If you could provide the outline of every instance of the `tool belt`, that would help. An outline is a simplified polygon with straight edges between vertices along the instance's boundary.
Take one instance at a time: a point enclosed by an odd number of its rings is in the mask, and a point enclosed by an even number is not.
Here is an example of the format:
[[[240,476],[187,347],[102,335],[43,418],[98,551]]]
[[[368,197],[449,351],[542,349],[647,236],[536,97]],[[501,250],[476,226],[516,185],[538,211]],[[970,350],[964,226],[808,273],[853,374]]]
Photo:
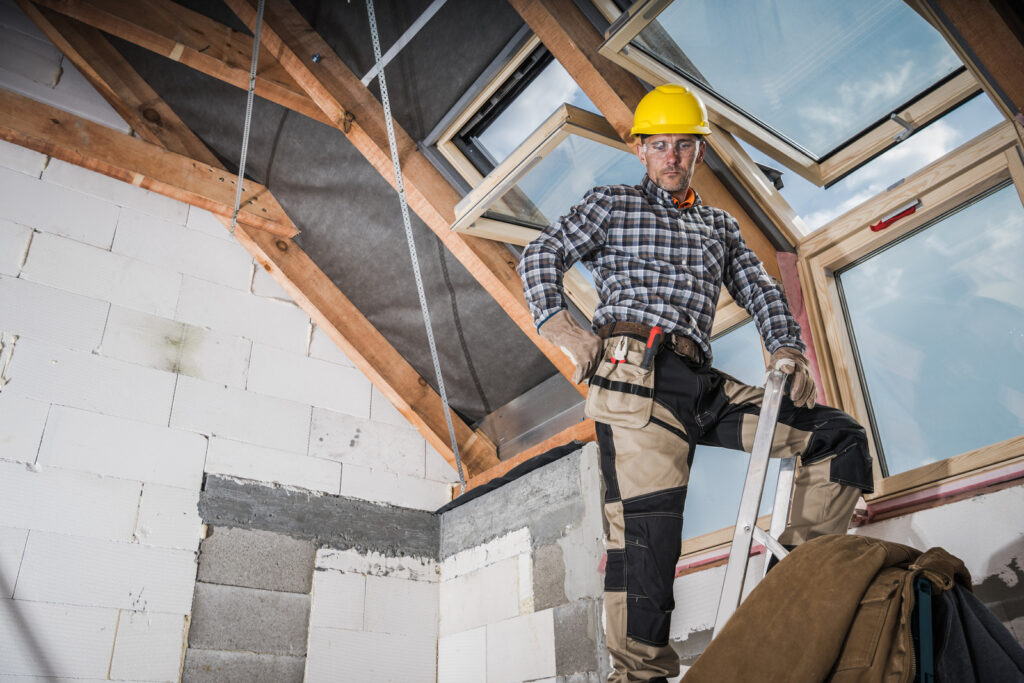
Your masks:
[[[603,339],[621,335],[629,335],[645,341],[648,339],[652,327],[641,323],[624,321],[605,324],[597,330],[597,334]],[[688,337],[677,334],[665,335],[664,345],[668,345],[678,355],[700,365],[704,365],[704,355],[698,344]]]

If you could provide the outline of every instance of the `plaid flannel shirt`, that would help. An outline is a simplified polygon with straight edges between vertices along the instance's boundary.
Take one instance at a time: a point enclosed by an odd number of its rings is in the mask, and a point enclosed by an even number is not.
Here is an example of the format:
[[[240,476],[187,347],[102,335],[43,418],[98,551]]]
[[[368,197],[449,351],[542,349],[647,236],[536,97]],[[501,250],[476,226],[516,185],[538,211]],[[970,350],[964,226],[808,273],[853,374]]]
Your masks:
[[[791,314],[782,291],[768,275],[758,258],[745,244],[736,221],[725,211],[701,204],[699,196],[690,208],[676,209],[671,195],[645,176],[640,186],[596,186],[566,215],[553,223],[525,248],[517,269],[524,283],[525,296],[537,328],[565,306],[562,289],[562,273],[579,260],[591,271],[601,300],[593,320],[595,328],[614,321],[630,321],[660,327],[666,332],[684,335],[696,342],[711,361],[710,333],[719,296],[723,283],[735,301],[751,314],[770,354],[784,345],[804,350],[799,326]]]

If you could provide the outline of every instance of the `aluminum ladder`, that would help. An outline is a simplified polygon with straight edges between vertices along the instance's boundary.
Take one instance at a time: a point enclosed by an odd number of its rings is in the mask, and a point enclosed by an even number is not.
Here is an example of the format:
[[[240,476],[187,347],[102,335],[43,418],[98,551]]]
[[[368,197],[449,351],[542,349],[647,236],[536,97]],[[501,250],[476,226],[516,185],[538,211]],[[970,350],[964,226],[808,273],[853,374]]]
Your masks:
[[[714,628],[713,637],[717,636],[741,602],[751,548],[754,539],[766,547],[764,572],[772,555],[781,559],[789,553],[777,540],[785,528],[788,518],[796,464],[796,457],[782,458],[769,531],[765,533],[756,523],[767,473],[770,453],[787,375],[777,368],[773,368],[767,374],[765,390],[744,486]]]

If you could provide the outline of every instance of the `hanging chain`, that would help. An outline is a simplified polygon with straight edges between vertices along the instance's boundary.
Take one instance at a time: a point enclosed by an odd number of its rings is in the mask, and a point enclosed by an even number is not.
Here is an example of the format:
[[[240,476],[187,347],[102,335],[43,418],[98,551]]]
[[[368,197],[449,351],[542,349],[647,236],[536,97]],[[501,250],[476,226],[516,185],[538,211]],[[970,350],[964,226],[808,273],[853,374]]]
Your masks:
[[[237,223],[237,218],[239,213],[245,175],[246,160],[249,140],[251,119],[254,100],[254,92],[258,62],[264,5],[264,0],[258,0],[258,6],[257,19],[254,32],[254,39],[245,119],[238,175],[236,185],[236,194],[230,228],[230,232],[233,236]]]
[[[465,490],[466,482],[460,457],[449,405],[440,366],[421,275],[413,234],[398,154],[393,122],[384,70],[382,63],[381,50],[374,9],[373,0],[367,0],[367,7],[377,73],[379,83],[396,183],[396,189],[399,196],[404,227],[430,350],[451,442],[452,449],[457,466],[461,490]]]

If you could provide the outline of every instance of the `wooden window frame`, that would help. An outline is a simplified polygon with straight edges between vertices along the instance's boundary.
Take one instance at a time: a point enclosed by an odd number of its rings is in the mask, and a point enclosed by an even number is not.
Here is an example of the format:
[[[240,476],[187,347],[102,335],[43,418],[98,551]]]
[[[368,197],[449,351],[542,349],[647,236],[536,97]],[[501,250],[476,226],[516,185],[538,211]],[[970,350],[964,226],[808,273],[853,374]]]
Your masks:
[[[706,105],[712,123],[740,138],[816,185],[822,186],[835,182],[896,144],[895,136],[905,130],[897,121],[888,119],[849,140],[820,162],[793,144],[774,134],[748,116],[699,84],[630,45],[632,40],[675,0],[640,0],[618,17],[608,31],[598,53],[653,85],[683,82],[699,93]],[[925,126],[981,91],[983,87],[969,70],[965,69],[897,112],[899,117],[913,125],[915,130]]]
[[[900,185],[840,217],[800,244],[801,275],[806,277],[805,300],[810,318],[820,328],[814,330],[819,360],[825,359],[820,368],[834,401],[871,432],[862,384],[853,361],[853,346],[842,313],[842,307],[835,273],[847,266],[932,223],[944,215],[1003,183],[1013,182],[1024,204],[1024,170],[1013,125],[1005,121],[910,176]],[[1024,453],[1022,435],[886,477],[882,477],[873,438],[869,442],[874,461],[875,492],[864,497],[869,504],[968,475],[980,469],[1008,461]],[[915,213],[882,231],[873,233],[868,227],[896,209],[915,200],[922,202]]]

